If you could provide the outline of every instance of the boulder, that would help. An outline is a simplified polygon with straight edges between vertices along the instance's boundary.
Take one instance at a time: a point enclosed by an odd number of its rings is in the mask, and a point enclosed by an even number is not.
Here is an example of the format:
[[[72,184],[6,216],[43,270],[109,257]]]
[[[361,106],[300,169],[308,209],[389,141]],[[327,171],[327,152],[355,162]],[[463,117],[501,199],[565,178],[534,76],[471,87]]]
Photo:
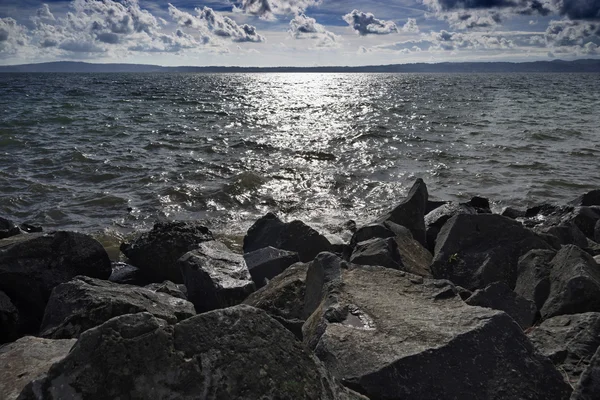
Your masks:
[[[404,266],[403,270],[407,272],[425,277],[432,277],[430,267],[433,257],[431,253],[421,244],[417,241],[413,239],[412,235],[409,230],[401,226],[396,225],[387,221],[385,225],[389,227],[396,233],[394,239],[396,243]]]
[[[518,325],[505,313],[485,308],[468,306],[456,294],[456,290],[450,282],[425,279],[389,268],[335,264],[333,258],[320,274],[308,272],[307,279],[307,295],[320,292],[322,300],[303,327],[304,341],[325,364],[328,369],[348,387],[373,399],[567,399],[571,390],[549,360],[537,353]]]
[[[579,380],[581,375],[590,363],[593,356],[600,344],[600,313],[585,313],[570,315],[562,315],[550,318],[539,325],[529,330],[528,334],[529,338],[539,352],[550,359],[561,372],[566,375],[566,378],[571,385],[575,385]]]
[[[183,283],[183,279],[179,270],[176,265],[177,260],[186,253],[195,248],[201,243],[214,240],[213,236],[210,230],[198,223],[193,222],[175,221],[176,222],[156,223],[151,231],[142,234],[130,243],[121,243],[121,250],[132,265],[141,269],[151,282],[160,282],[167,280],[177,283]]]
[[[30,233],[38,233],[43,232],[43,228],[40,226],[30,224],[26,223],[22,223],[20,226],[20,228],[23,232]]]
[[[487,214],[491,214],[492,212],[490,206],[490,204],[489,199],[478,196],[474,196],[467,202],[465,204],[472,207],[476,210],[477,213]]]
[[[477,289],[465,302],[470,305],[475,306],[486,307],[506,312],[512,318],[525,330],[533,325],[536,319],[538,310],[534,302],[526,299],[514,292],[503,282],[496,282],[489,285],[484,289]]]
[[[582,375],[571,396],[571,400],[597,400],[600,392],[600,348],[598,348],[589,365]]]
[[[576,225],[571,222],[566,222],[559,225],[551,226],[547,227],[541,226],[534,228],[536,232],[551,235],[557,238],[556,242],[552,240],[549,243],[555,248],[560,249],[560,246],[570,244],[583,248],[587,248],[587,238]]]
[[[394,237],[395,233],[383,224],[369,224],[361,227],[355,231],[350,241],[350,247],[355,248],[358,243],[373,239],[378,238],[384,239]]]
[[[587,238],[594,239],[594,231],[596,223],[600,220],[600,213],[594,209],[589,207],[577,207],[571,214],[568,218],[568,221],[573,223]]]
[[[309,226],[298,220],[287,223],[282,222],[274,213],[268,213],[255,222],[249,229],[244,239],[243,249],[244,253],[249,253],[265,247],[272,247],[298,253],[300,261],[305,262],[309,262],[319,253],[323,251],[330,251],[331,245],[325,237]]]
[[[53,291],[45,311],[44,317],[41,327],[41,336],[57,339],[77,338],[85,331],[101,324],[116,316],[141,312],[149,312],[171,324],[175,323],[195,315],[194,307],[190,302],[162,293],[157,293],[147,289],[135,286],[115,284],[111,282],[81,276],[58,286]]]
[[[8,296],[4,292],[0,291],[0,344],[13,341],[17,339],[19,330],[19,316],[18,311]]]
[[[500,215],[507,217],[512,219],[523,218],[527,215],[525,210],[518,209],[508,206],[503,209]]]
[[[600,270],[592,257],[587,253],[574,245],[566,245],[559,251],[550,263],[551,268],[549,277],[550,287],[548,298],[540,310],[543,319],[563,314],[572,314],[593,311],[600,311]]]
[[[257,288],[263,287],[267,282],[283,272],[291,265],[299,262],[298,253],[274,248],[269,246],[247,253],[243,256],[252,278]]]
[[[115,283],[124,284],[129,284],[133,285],[142,286],[146,285],[150,283],[145,275],[142,270],[130,264],[122,262],[112,262],[111,264],[112,272],[108,280]]]
[[[194,305],[198,313],[209,311],[239,304],[247,298],[249,294],[255,291],[255,287],[243,257],[230,251],[224,244],[216,241],[201,243],[196,250],[187,253],[178,260],[177,264],[181,272],[188,291],[188,298]]]
[[[595,225],[594,230],[594,241],[598,243],[600,243],[600,220],[598,220]]]
[[[472,215],[477,214],[477,210],[473,207],[467,204],[454,202],[450,202],[439,207],[425,215],[427,249],[433,252],[435,248],[435,244],[439,233],[444,224],[452,217],[456,215],[463,214]]]
[[[109,257],[100,243],[87,235],[71,232],[55,232],[47,234],[35,234],[19,235],[0,241],[0,290],[5,292],[20,312],[20,333],[37,333],[49,297],[54,287],[70,280],[76,276],[83,275],[106,280],[111,275],[111,267]]]
[[[424,217],[428,199],[428,193],[426,185],[422,179],[418,178],[413,185],[405,199],[391,211],[377,219],[376,223],[382,223],[389,221],[404,226],[410,230],[414,239],[426,247],[426,230]]]
[[[357,244],[350,258],[350,262],[363,265],[377,265],[389,268],[403,270],[404,266],[396,242],[392,237],[386,239],[376,238],[357,243]]]
[[[30,383],[21,394],[21,400],[44,398],[79,398],[92,400],[125,398],[138,399],[233,399],[321,399],[326,400],[355,398],[331,378],[316,359],[292,335],[263,311],[249,306],[241,305],[236,307],[204,313],[172,326],[148,313],[131,314],[118,317],[84,333],[67,357],[53,365],[44,378]]]
[[[75,343],[76,339],[58,340],[53,340],[27,336],[7,345],[0,347],[0,399],[5,400],[15,400],[24,387],[32,380],[42,377],[49,369],[53,364],[63,359],[69,352]]]
[[[488,284],[498,281],[506,282],[510,288],[514,288],[517,278],[517,265],[519,257],[531,249],[540,248],[549,248],[548,244],[518,222],[509,218],[493,214],[481,214],[473,215],[459,214],[451,218],[442,228],[437,238],[434,259],[430,269],[434,277],[440,279],[448,279],[454,283],[470,290],[485,288]]]
[[[243,303],[247,305],[265,310],[270,316],[276,320],[293,333],[300,340],[302,340],[302,326],[305,322],[304,309],[304,301],[306,289],[306,275],[308,270],[309,264],[297,263],[288,268],[279,275],[274,278],[265,286],[250,295]]]
[[[556,254],[554,250],[544,250],[539,249],[530,251],[519,259],[518,264],[518,276],[514,291],[518,294],[526,299],[533,301],[538,310],[542,308],[548,297],[550,292],[550,275],[551,267],[550,263]]]
[[[0,239],[2,239],[17,235],[21,233],[21,232],[18,226],[11,221],[2,217],[0,217]]]
[[[600,206],[600,189],[596,189],[586,193],[571,201],[569,204],[576,206],[587,206],[585,207],[594,206]]]
[[[178,285],[169,281],[165,281],[161,283],[152,283],[144,287],[153,292],[159,293],[163,293],[179,299],[187,300],[187,288],[182,284]]]

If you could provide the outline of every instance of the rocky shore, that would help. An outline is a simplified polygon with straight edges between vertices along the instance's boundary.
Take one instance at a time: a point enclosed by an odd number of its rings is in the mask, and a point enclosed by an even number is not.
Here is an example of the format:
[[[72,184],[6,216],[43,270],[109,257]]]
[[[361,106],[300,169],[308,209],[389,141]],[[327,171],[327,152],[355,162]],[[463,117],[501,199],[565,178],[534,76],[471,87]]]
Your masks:
[[[284,222],[271,212],[256,221],[244,237],[243,254],[237,254],[215,239],[211,230],[195,222],[161,222],[120,247],[128,263],[111,262],[103,246],[89,236],[74,232],[42,232],[40,228],[0,219],[0,399],[429,399],[600,399],[600,190],[589,192],[564,205],[543,204],[527,209],[506,208],[500,215],[491,212],[488,199],[477,197],[466,203],[430,201],[426,184],[420,178],[397,206],[364,227],[348,221],[338,235],[321,234],[301,221]]]

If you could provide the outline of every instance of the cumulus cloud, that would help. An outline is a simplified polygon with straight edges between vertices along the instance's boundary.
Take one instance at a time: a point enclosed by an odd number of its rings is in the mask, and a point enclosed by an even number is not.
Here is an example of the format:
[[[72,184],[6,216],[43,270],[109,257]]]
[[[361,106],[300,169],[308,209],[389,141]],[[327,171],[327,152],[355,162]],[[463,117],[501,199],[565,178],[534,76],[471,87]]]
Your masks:
[[[419,28],[417,24],[416,19],[412,18],[409,18],[406,23],[402,28],[403,33],[404,32],[411,33],[417,33],[419,32]]]
[[[25,27],[17,23],[17,21],[11,18],[0,18],[0,56],[9,56],[17,52],[19,48],[27,45],[29,41]]]
[[[545,35],[546,42],[549,47],[558,48],[571,48],[570,51],[582,49],[587,45],[588,49],[600,43],[599,31],[600,25],[593,23],[564,20],[557,21],[552,20],[546,30]]]
[[[286,15],[295,14],[297,15],[303,13],[307,8],[318,5],[320,4],[322,0],[242,0],[240,9],[244,12],[266,19],[274,19],[276,15]]]
[[[288,31],[291,36],[297,39],[317,39],[317,47],[329,47],[336,46],[339,39],[339,37],[333,33],[326,30],[324,26],[316,22],[316,19],[308,17],[303,14],[300,14],[290,21],[290,27]]]
[[[398,29],[395,23],[391,21],[387,21],[376,19],[372,13],[365,13],[355,9],[350,13],[343,16],[343,19],[361,36],[372,34],[383,35],[385,34],[398,33]]]

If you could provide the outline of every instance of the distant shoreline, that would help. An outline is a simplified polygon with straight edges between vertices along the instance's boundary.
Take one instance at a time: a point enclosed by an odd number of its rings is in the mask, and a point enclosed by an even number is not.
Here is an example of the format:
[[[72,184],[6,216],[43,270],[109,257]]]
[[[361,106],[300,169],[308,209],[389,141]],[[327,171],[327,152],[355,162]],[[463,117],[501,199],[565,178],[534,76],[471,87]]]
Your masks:
[[[511,62],[484,62],[440,63],[430,64],[424,63],[360,66],[277,67],[240,67],[206,66],[201,67],[187,66],[168,67],[155,65],[135,64],[96,64],[92,63],[63,61],[46,63],[0,66],[0,73],[161,73],[305,73],[600,73],[600,60],[590,59],[569,61],[557,60],[515,63]]]

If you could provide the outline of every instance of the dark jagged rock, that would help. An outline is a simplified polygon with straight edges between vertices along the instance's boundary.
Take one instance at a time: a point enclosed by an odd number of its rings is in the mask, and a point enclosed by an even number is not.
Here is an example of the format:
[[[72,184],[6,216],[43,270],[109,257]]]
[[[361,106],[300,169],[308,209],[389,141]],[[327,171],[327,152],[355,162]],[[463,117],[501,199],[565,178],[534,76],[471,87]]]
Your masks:
[[[252,252],[265,247],[272,247],[299,253],[297,254],[301,262],[310,262],[319,252],[331,250],[331,245],[325,237],[309,226],[298,220],[287,223],[282,222],[274,213],[268,213],[255,222],[249,229],[244,239],[244,243],[243,247],[244,253]]]
[[[239,304],[247,298],[249,294],[255,291],[255,287],[243,257],[232,252],[222,243],[215,241],[201,243],[196,250],[186,253],[177,263],[182,273],[185,285],[188,291],[188,298],[194,305],[198,313],[209,311]]]
[[[548,297],[550,292],[550,275],[551,267],[550,263],[556,254],[556,252],[551,250],[544,250],[539,249],[532,250],[520,258],[518,264],[518,276],[514,291],[525,298],[534,302],[538,310],[542,308]]]
[[[600,243],[600,220],[598,220],[595,225],[594,230],[594,238],[595,242]]]
[[[159,293],[163,293],[179,299],[187,300],[187,288],[182,284],[178,285],[169,281],[165,281],[161,283],[152,283],[144,287],[153,292]]]
[[[201,243],[215,240],[210,230],[198,223],[179,221],[163,223],[156,223],[151,231],[142,234],[130,243],[121,243],[121,250],[131,264],[141,269],[150,281],[157,282],[167,280],[177,283],[183,283],[182,275],[176,265],[177,260],[186,253],[195,248]]]
[[[587,239],[577,226],[570,222],[568,222],[557,226],[543,227],[542,228],[536,227],[536,232],[545,233],[557,237],[558,249],[563,245],[572,244],[582,248],[587,248]],[[557,247],[555,243],[551,243],[555,248]]]
[[[149,312],[169,323],[173,324],[195,315],[194,307],[190,302],[162,293],[153,292],[148,289],[127,285],[122,285],[86,277],[79,277],[56,287],[53,291],[46,308],[41,328],[41,336],[57,339],[76,338],[85,331],[101,324],[116,316],[141,312]]]
[[[40,226],[30,224],[26,223],[24,223],[20,225],[20,229],[24,232],[29,233],[39,233],[43,232],[43,228]]]
[[[306,285],[303,318],[307,320],[319,306],[329,290],[329,286],[336,284],[340,282],[343,268],[347,268],[348,264],[336,255],[331,253],[324,252],[319,254],[309,265],[306,276]]]
[[[425,215],[425,221],[427,232],[426,231],[427,249],[433,252],[435,248],[436,239],[443,225],[453,216],[461,214],[466,214],[473,215],[478,213],[475,208],[469,205],[461,203],[451,202],[445,204],[429,213]]]
[[[109,257],[101,244],[89,236],[72,232],[57,232],[48,234],[35,234],[19,235],[0,241],[0,290],[4,291],[10,298],[19,311],[20,319],[20,333],[36,333],[43,316],[45,307],[52,290],[55,286],[68,281],[78,275],[84,275],[101,279],[107,279],[111,273],[111,267]]]
[[[261,310],[243,305],[198,315],[173,327],[147,313],[131,314],[115,318],[84,333],[67,357],[53,366],[45,377],[28,385],[21,394],[20,400],[43,398],[80,398],[92,400],[125,398],[140,399],[234,399],[317,399],[328,400],[352,398],[350,394],[332,379],[314,357],[285,329]]]
[[[527,211],[518,209],[508,206],[510,207],[505,207],[501,213],[501,215],[512,219],[523,218],[526,216],[526,212]]]
[[[445,204],[450,203],[447,201],[439,201],[429,200],[428,198],[425,210],[425,215],[426,215],[437,208],[438,208],[444,205]]]
[[[556,216],[560,216],[572,211],[574,207],[570,206],[560,206],[549,204],[543,204],[528,208],[526,211],[526,218],[543,217]],[[541,218],[540,222],[544,220]]]
[[[336,376],[348,387],[373,399],[562,399],[568,398],[571,390],[549,360],[536,352],[517,324],[505,313],[485,308],[467,306],[456,294],[456,288],[449,282],[424,279],[404,272],[380,267],[363,266],[335,267],[335,260],[329,260],[332,264],[324,267],[324,271],[307,275],[307,298],[310,287],[315,294],[322,282],[321,301],[303,327],[304,341]]]
[[[383,223],[386,221],[390,221],[396,224],[404,226],[410,230],[414,239],[426,247],[426,230],[424,218],[428,199],[428,193],[426,185],[422,179],[418,178],[413,185],[405,199],[397,206],[393,210],[379,218],[376,222]]]
[[[21,233],[21,232],[18,226],[11,221],[7,219],[0,217],[0,239],[2,239],[17,235]]]
[[[54,363],[58,362],[64,358],[69,352],[75,343],[76,339],[58,340],[53,340],[27,336],[7,345],[0,347],[0,399],[5,400],[16,400],[23,388],[32,380],[42,377]]]
[[[520,325],[522,329],[526,329],[530,327],[534,324],[538,310],[533,301],[526,299],[512,291],[504,282],[496,282],[489,285],[484,289],[480,289],[474,292],[465,302],[470,305],[475,306],[486,307],[506,312],[511,317]]]
[[[352,237],[350,241],[350,245],[353,249],[358,243],[366,241],[377,238],[381,238],[382,239],[394,237],[395,233],[383,224],[368,224],[370,225],[363,226],[356,230]]]
[[[448,279],[454,283],[470,290],[482,288],[496,281],[506,282],[511,288],[515,287],[517,276],[517,266],[518,258],[529,250],[537,248],[549,248],[548,244],[518,222],[508,218],[493,214],[484,214],[470,215],[460,214],[451,218],[443,227],[438,236],[436,244],[435,255],[431,268],[434,277],[440,279]]]
[[[304,309],[304,301],[306,289],[306,276],[309,265],[302,263],[297,263],[288,268],[282,273],[274,278],[265,286],[250,295],[243,303],[264,310],[276,320],[293,333],[300,340],[302,340],[302,326],[305,322]]]
[[[16,340],[19,330],[19,316],[18,311],[8,296],[4,292],[0,291],[0,345],[4,343]]]
[[[466,205],[473,207],[476,211],[477,213],[484,214],[491,214],[492,212],[490,208],[490,204],[489,199],[477,196],[474,196],[472,199],[467,202],[466,201]]]
[[[403,270],[404,266],[396,243],[393,237],[385,239],[379,238],[374,238],[357,244],[350,258],[350,262],[363,265],[376,265],[396,269]]]
[[[585,372],[582,375],[572,395],[571,400],[597,400],[600,392],[600,349],[599,347]]]
[[[456,286],[457,293],[462,300],[467,300],[468,298],[472,296],[473,292],[470,291],[460,286]]]
[[[413,239],[412,235],[408,229],[386,221],[386,225],[394,231],[395,235],[394,239],[397,245],[403,264],[403,269],[407,272],[425,277],[432,277],[430,267],[433,257],[431,253],[420,243]]]
[[[600,270],[591,256],[579,248],[568,244],[562,248],[551,261],[550,282],[550,290],[548,298],[539,311],[544,319],[563,314],[572,314],[593,311],[600,311]]]
[[[263,287],[267,282],[286,270],[290,266],[300,261],[297,253],[270,247],[265,247],[246,254],[243,256],[252,278],[257,288]]]
[[[593,190],[582,195],[570,202],[569,204],[576,206],[587,206],[585,207],[594,206],[600,206],[600,189],[596,189],[598,190]]]
[[[111,265],[112,271],[110,276],[108,280],[115,283],[124,284],[129,284],[133,285],[142,286],[149,284],[148,280],[146,276],[141,269],[129,264],[122,262],[112,262]]]
[[[568,221],[573,223],[587,238],[594,239],[594,229],[597,222],[600,221],[600,213],[594,209],[589,207],[577,207],[568,218]]]

